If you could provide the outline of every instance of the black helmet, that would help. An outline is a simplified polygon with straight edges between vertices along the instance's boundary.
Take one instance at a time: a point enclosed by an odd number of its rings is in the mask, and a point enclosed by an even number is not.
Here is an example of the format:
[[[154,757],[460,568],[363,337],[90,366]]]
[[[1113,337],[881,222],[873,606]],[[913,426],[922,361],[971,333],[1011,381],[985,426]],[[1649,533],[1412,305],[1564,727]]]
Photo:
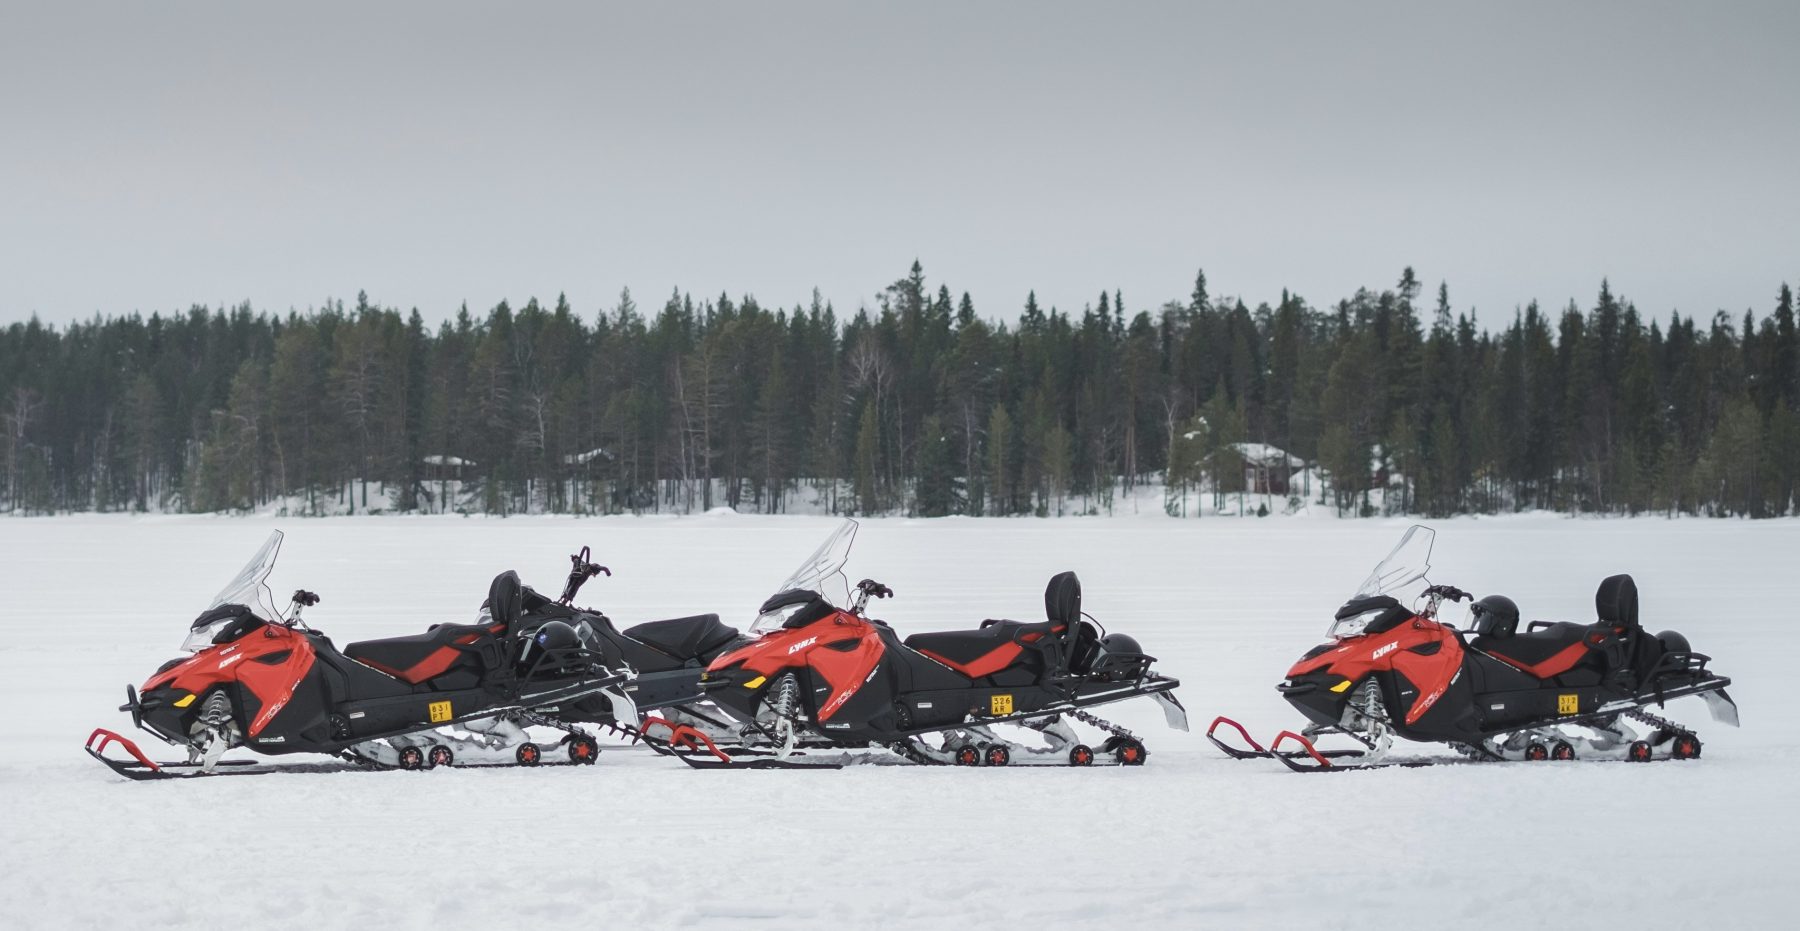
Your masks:
[[[519,663],[527,665],[536,662],[542,662],[540,658],[550,652],[574,648],[582,645],[581,634],[571,625],[561,620],[552,620],[541,625],[526,635],[525,643],[519,654]]]
[[[1489,595],[1473,603],[1469,609],[1475,620],[1474,628],[1477,635],[1493,637],[1510,637],[1515,633],[1520,617],[1519,609],[1511,599],[1502,595]]]
[[[543,651],[567,649],[579,646],[581,641],[580,636],[573,626],[563,621],[553,620],[542,625],[532,634],[532,641],[536,648]]]
[[[1101,638],[1094,650],[1090,669],[1102,678],[1119,677],[1134,674],[1148,666],[1149,659],[1143,655],[1141,644],[1131,636],[1120,633],[1110,633]]]

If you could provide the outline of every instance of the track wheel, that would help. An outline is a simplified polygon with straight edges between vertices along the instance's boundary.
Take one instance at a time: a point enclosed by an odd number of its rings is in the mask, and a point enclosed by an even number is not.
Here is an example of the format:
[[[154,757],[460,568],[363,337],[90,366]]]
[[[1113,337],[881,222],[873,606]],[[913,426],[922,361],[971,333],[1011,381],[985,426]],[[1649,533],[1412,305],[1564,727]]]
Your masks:
[[[427,763],[429,767],[450,766],[454,764],[454,753],[450,747],[442,745],[434,745],[427,754]]]
[[[1701,741],[1692,734],[1679,734],[1672,743],[1671,757],[1678,760],[1697,759],[1701,754]]]
[[[956,765],[963,766],[979,766],[982,758],[981,751],[971,745],[965,745],[957,749],[954,757]]]
[[[400,768],[404,770],[420,770],[425,768],[426,760],[424,752],[417,747],[409,746],[399,750],[398,759]]]
[[[594,764],[597,760],[599,749],[597,742],[593,738],[583,735],[575,735],[568,741],[568,751],[571,762],[578,764]]]
[[[1532,741],[1527,746],[1524,753],[1524,759],[1527,761],[1543,761],[1549,759],[1549,749],[1542,742]]]
[[[1551,759],[1558,761],[1571,761],[1576,758],[1574,748],[1569,742],[1560,740],[1551,747]]]
[[[524,766],[537,766],[541,761],[542,750],[534,743],[525,743],[518,748],[515,755],[518,764]]]
[[[1006,766],[1010,761],[1010,753],[1007,747],[996,744],[986,749],[985,758],[986,764],[992,766]]]
[[[1633,762],[1650,762],[1653,758],[1652,745],[1648,741],[1639,740],[1634,742],[1628,747],[1627,760]]]
[[[1128,738],[1119,740],[1113,751],[1114,756],[1119,764],[1130,766],[1142,765],[1147,757],[1147,750],[1141,742],[1135,739]]]
[[[1069,751],[1069,763],[1073,766],[1090,766],[1094,761],[1095,755],[1093,749],[1083,744],[1078,744]]]

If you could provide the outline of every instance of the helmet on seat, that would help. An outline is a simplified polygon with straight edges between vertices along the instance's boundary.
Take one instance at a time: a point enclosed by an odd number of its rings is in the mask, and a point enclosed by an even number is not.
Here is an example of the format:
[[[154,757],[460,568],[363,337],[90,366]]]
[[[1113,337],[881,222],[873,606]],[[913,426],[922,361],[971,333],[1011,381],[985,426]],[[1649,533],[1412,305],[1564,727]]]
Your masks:
[[[1469,609],[1475,619],[1474,630],[1478,635],[1492,637],[1509,637],[1515,634],[1520,617],[1519,609],[1511,599],[1502,595],[1489,595],[1473,603]]]
[[[543,624],[524,637],[525,642],[520,652],[519,662],[523,667],[543,662],[542,657],[560,651],[584,646],[584,639],[579,631],[569,623],[559,620],[552,620]]]

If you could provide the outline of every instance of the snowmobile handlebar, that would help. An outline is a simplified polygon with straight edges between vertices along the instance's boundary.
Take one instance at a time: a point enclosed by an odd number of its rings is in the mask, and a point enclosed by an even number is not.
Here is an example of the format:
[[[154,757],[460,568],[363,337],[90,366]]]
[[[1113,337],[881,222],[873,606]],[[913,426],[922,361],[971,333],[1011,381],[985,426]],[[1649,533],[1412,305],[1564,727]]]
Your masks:
[[[1427,588],[1424,592],[1426,596],[1444,600],[1457,601],[1472,600],[1473,596],[1469,593],[1453,586],[1445,585],[1434,585]]]
[[[870,579],[865,579],[856,584],[857,593],[850,613],[860,615],[871,597],[878,598],[891,598],[895,594],[890,587]]]
[[[1422,615],[1429,618],[1436,618],[1442,600],[1459,601],[1473,600],[1473,596],[1469,593],[1453,586],[1445,585],[1431,585],[1424,590],[1423,595],[1428,599],[1428,603]]]
[[[557,602],[563,605],[570,605],[579,590],[586,581],[600,574],[611,576],[610,568],[589,561],[591,554],[589,547],[583,546],[579,553],[570,555],[572,568],[561,596]]]

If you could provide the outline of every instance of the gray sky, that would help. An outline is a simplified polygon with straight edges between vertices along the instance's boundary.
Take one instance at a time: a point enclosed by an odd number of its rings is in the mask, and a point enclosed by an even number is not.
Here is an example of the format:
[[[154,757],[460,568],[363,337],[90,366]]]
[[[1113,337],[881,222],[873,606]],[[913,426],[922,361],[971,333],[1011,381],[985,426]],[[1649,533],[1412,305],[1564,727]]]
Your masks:
[[[1800,276],[1800,3],[1733,3],[1063,4],[500,4],[238,4],[44,4],[36,10],[0,6],[0,323],[250,301],[262,309],[303,308],[357,293],[441,320],[465,300],[475,309],[564,291],[584,315],[613,304],[622,285],[652,308],[676,286],[705,297],[724,291],[787,307],[807,300],[815,285],[843,311],[868,302],[919,257],[931,282],[970,292],[984,315],[1014,318],[1028,289],[1068,311],[1119,287],[1133,311],[1186,295],[1200,266],[1218,293],[1273,301],[1284,286],[1323,306],[1362,286],[1389,287],[1406,264],[1494,325],[1526,300],[1589,305],[1603,276],[1648,314],[1769,311],[1779,284]]]

